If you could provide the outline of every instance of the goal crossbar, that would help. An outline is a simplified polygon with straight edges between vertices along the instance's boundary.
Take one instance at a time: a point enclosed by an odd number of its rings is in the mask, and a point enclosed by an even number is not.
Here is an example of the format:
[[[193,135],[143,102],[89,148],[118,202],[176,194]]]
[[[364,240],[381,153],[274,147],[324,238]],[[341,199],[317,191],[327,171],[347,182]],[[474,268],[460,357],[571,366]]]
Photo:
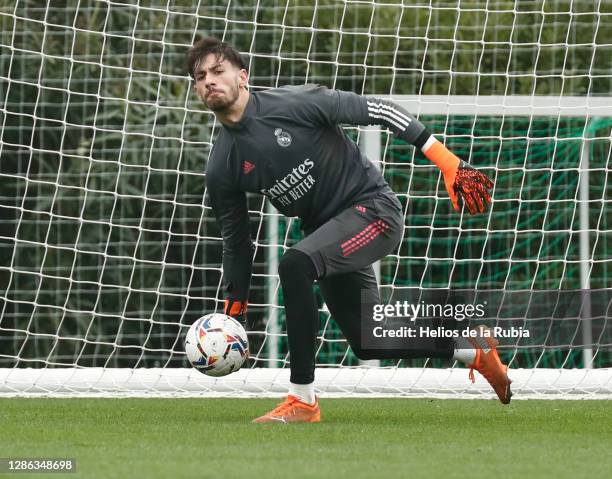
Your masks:
[[[604,96],[545,96],[515,95],[509,96],[487,95],[397,95],[390,97],[415,115],[437,115],[494,116],[533,116],[564,117],[591,117],[612,116],[612,97]]]

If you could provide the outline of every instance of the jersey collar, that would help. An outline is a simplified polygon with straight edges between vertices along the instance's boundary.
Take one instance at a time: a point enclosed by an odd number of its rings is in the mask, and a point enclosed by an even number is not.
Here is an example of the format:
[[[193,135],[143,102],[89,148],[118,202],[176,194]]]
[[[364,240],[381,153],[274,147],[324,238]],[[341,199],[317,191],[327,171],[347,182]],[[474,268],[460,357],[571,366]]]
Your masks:
[[[256,106],[255,97],[253,93],[249,93],[249,98],[241,119],[236,123],[232,125],[223,125],[230,130],[239,130],[244,128],[250,117],[254,115],[256,111]]]

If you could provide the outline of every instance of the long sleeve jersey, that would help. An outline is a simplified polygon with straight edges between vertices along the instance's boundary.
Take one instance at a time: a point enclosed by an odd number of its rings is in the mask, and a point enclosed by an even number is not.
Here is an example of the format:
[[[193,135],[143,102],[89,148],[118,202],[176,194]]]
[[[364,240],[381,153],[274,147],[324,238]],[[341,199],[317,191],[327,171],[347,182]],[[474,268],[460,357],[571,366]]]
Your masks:
[[[221,229],[223,241],[223,284],[226,297],[242,301],[247,301],[251,276],[253,251],[245,192],[263,194],[283,215],[300,217],[303,230],[310,230],[322,224],[347,207],[370,198],[384,190],[390,190],[380,171],[361,153],[357,145],[347,137],[340,124],[364,125],[381,124],[406,141],[419,147],[431,136],[422,124],[402,108],[389,101],[326,88],[316,85],[284,87],[251,93],[242,118],[237,124],[222,127],[214,146],[206,171],[206,183],[209,200]]]

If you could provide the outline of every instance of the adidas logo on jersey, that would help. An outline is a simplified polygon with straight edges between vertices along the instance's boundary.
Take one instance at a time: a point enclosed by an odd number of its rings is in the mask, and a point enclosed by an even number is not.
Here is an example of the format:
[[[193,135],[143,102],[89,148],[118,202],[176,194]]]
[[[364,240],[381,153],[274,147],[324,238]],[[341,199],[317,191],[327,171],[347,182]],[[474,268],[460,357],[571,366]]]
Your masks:
[[[255,167],[255,165],[247,161],[244,161],[243,164],[243,173],[246,174],[250,173]]]

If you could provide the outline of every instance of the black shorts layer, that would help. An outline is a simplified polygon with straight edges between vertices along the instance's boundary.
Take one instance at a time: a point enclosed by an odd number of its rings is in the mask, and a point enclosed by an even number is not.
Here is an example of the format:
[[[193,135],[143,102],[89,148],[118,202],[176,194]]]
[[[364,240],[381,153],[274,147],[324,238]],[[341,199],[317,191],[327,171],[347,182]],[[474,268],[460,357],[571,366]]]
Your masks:
[[[397,250],[403,235],[404,222],[401,204],[393,192],[381,192],[376,197],[353,205],[310,233],[306,238],[293,247],[309,256],[315,267],[322,296],[331,314],[347,339],[357,357],[365,359],[451,358],[454,346],[453,340],[443,339],[415,338],[405,340],[405,349],[378,349],[364,348],[362,341],[362,324],[363,305],[373,305],[381,302],[377,281],[372,264]],[[306,384],[314,379],[314,355],[309,368],[292,368],[292,376],[296,382]],[[295,342],[293,350],[301,350],[306,343],[302,340]]]
[[[307,236],[293,247],[308,255],[314,263],[319,279],[338,274],[357,271],[377,261],[396,250],[402,238],[404,225],[401,204],[394,193],[381,191],[377,196],[353,205],[341,212],[313,231],[306,231]]]

